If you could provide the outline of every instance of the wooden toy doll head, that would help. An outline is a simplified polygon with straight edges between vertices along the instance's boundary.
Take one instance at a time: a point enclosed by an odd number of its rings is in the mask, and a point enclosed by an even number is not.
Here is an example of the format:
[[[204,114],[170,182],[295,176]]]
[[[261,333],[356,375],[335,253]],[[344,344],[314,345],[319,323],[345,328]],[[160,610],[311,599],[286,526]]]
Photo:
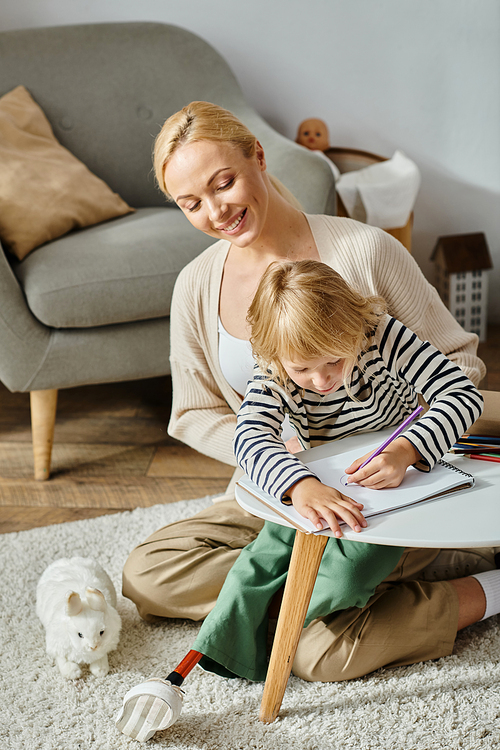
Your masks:
[[[330,147],[328,128],[324,121],[316,118],[310,118],[303,121],[300,125],[297,132],[296,142],[305,147],[312,150],[319,150],[324,151]]]

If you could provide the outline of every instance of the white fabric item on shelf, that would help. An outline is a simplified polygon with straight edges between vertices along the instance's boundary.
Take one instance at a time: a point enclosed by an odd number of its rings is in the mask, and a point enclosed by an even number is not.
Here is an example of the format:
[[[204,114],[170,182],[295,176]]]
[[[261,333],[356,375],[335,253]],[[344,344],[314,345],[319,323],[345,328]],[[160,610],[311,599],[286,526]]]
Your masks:
[[[390,159],[361,169],[343,173],[336,184],[336,188],[350,217],[384,229],[401,227],[405,226],[413,209],[421,182],[420,172],[416,164],[398,149]]]

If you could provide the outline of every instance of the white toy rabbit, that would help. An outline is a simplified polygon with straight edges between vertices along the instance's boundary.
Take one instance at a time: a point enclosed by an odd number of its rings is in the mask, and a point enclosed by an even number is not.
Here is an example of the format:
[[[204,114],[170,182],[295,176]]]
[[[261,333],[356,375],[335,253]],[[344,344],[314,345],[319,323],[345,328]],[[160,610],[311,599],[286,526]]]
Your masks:
[[[105,676],[109,669],[107,653],[117,648],[121,626],[121,619],[116,609],[116,594],[111,579],[97,562],[89,558],[75,557],[56,560],[44,571],[37,585],[36,600],[36,612],[46,631],[46,649],[48,654],[54,658],[62,675],[69,679],[77,679],[82,673],[79,664],[89,664],[91,672],[97,676]]]

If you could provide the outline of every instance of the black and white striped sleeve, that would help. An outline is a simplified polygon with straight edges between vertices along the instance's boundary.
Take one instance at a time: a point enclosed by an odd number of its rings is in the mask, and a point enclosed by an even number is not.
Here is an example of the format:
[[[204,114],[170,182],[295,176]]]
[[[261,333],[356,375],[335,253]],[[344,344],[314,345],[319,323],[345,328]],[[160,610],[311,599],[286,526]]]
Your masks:
[[[398,321],[387,316],[387,322],[380,338],[379,349],[389,371],[408,382],[417,393],[421,394],[430,407],[426,414],[419,420],[410,426],[404,435],[414,446],[424,460],[416,464],[417,468],[428,471],[468,429],[481,414],[484,402],[481,394],[460,368],[429,343],[421,341],[415,334]]]
[[[286,395],[270,381],[254,379],[249,384],[242,404],[237,416],[237,423],[233,445],[235,456],[238,463],[248,476],[263,490],[280,500],[295,483],[303,478],[315,475],[287,450],[281,438],[281,429],[285,414]]]

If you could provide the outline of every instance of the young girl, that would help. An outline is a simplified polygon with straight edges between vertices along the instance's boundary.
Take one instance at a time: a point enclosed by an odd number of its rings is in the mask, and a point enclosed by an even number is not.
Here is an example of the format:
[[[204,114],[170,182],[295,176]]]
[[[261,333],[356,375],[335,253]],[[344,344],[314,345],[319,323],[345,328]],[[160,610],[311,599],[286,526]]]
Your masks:
[[[352,607],[364,607],[377,586],[395,568],[404,549],[342,540],[341,519],[357,532],[367,525],[359,505],[348,496],[322,484],[285,446],[280,437],[286,414],[296,432],[299,450],[359,432],[367,432],[399,424],[417,407],[419,393],[430,406],[426,414],[362,469],[358,469],[367,456],[362,456],[345,470],[351,481],[374,489],[399,486],[409,465],[427,472],[482,413],[482,396],[461,370],[430,344],[419,340],[407,327],[385,313],[383,299],[376,297],[366,298],[355,292],[331,267],[313,260],[272,264],[262,278],[248,314],[253,350],[260,368],[248,386],[239,414],[234,443],[236,460],[254,482],[281,501],[288,497],[299,512],[321,528],[324,520],[335,533],[326,546],[305,624],[313,619]],[[295,531],[267,522],[255,541],[244,549],[230,572],[214,609],[204,622],[193,648],[204,655],[201,665],[220,674],[265,680],[268,609],[272,598],[285,581]]]

